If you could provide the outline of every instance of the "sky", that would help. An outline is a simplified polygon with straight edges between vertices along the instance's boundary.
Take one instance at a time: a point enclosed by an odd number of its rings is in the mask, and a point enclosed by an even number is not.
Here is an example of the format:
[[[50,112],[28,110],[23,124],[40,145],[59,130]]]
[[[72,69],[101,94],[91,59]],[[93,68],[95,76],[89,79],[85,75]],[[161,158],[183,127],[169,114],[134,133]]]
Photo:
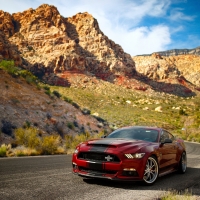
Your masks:
[[[36,9],[38,7],[42,4],[54,5],[63,17],[71,17],[80,12],[87,12],[97,19],[101,31],[116,43],[120,45],[126,53],[128,53],[132,56],[144,54],[150,54],[155,52],[173,49],[188,49],[195,48],[200,46],[200,0],[0,0],[0,10],[1,10],[11,13],[21,12],[30,8]]]

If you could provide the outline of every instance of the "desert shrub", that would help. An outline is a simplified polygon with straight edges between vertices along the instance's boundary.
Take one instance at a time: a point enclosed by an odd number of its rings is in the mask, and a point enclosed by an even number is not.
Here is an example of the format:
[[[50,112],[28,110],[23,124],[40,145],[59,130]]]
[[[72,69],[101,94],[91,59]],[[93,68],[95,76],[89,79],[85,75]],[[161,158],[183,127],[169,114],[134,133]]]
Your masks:
[[[79,109],[80,107],[77,103],[73,102],[72,101],[72,105],[76,108]]]
[[[67,149],[75,149],[78,144],[82,142],[86,141],[90,139],[101,138],[102,135],[103,137],[104,133],[103,131],[97,134],[92,135],[88,132],[87,131],[84,133],[82,133],[79,135],[74,136],[68,135],[65,136],[65,145]]]
[[[47,91],[51,90],[50,89],[50,87],[45,85],[45,86],[42,87]]]
[[[27,120],[26,120],[23,126],[23,128],[30,128],[31,124],[31,122]]]
[[[41,87],[38,83],[36,88],[39,90],[41,90]]]
[[[6,157],[7,147],[5,144],[2,144],[0,147],[0,157]]]
[[[72,143],[71,141],[70,149],[75,149],[78,144],[87,140],[88,139],[86,135],[84,134],[79,134],[81,135],[76,135],[73,139]]]
[[[21,70],[20,69],[19,74],[21,77],[26,78],[24,79],[28,82],[26,83],[32,84],[30,83],[35,83],[36,85],[38,78],[37,77],[33,75],[30,71],[26,70]]]
[[[19,149],[14,149],[13,152],[14,155],[19,157],[24,156],[34,156],[38,155],[38,152],[34,149],[23,147]]]
[[[85,115],[90,115],[91,113],[91,111],[89,109],[85,108],[83,108],[82,113]]]
[[[74,130],[75,127],[74,124],[75,123],[69,122],[67,123],[67,127],[73,130]]]
[[[62,95],[57,91],[55,90],[52,92],[56,97],[60,98]]]
[[[0,147],[0,157],[4,157],[9,156],[9,154],[11,150],[11,145],[10,144],[6,145],[7,144],[2,144]]]
[[[46,94],[50,96],[51,96],[51,91],[50,90],[46,90],[45,93]]]
[[[18,76],[19,74],[19,68],[15,66],[14,61],[10,61],[2,60],[0,63],[0,68],[1,68],[7,71],[10,75],[14,76]]]
[[[18,157],[27,156],[23,150],[16,150],[15,155]]]
[[[50,154],[54,154],[56,153],[59,146],[61,142],[61,140],[60,136],[56,135],[53,135],[49,136],[44,136],[42,139],[40,148],[41,154],[49,155]]]
[[[38,132],[36,128],[30,127],[28,128],[19,128],[15,130],[15,134],[16,142],[21,145],[24,145],[26,147],[33,148],[37,148],[39,146],[40,142],[40,140],[37,133]]]
[[[190,141],[199,142],[200,144],[200,133],[198,132],[194,133],[196,132],[192,133],[191,133],[188,135],[189,136],[185,138]]]
[[[14,77],[20,76],[24,78],[29,84],[33,83],[37,84],[37,77],[33,75],[30,71],[26,70],[23,70],[18,67],[15,66],[14,61],[8,61],[4,60],[0,62],[0,68],[4,69],[6,71],[11,75]]]
[[[196,200],[196,197],[195,196],[191,196],[193,195],[189,192],[187,191],[189,190],[186,190],[181,192],[175,191],[171,191],[166,193],[165,196],[164,196],[161,198],[159,199],[164,200]]]
[[[187,112],[186,114],[185,110],[181,109],[180,108],[179,113],[180,115],[184,115],[187,116]]]
[[[75,127],[79,127],[78,122],[76,121],[74,121],[73,124]]]
[[[69,103],[70,103],[74,102],[69,98],[65,96],[63,96],[63,100]]]
[[[11,136],[12,134],[12,128],[14,128],[12,124],[10,124],[12,123],[4,119],[2,119],[2,126],[1,131],[6,134]]]
[[[58,146],[56,153],[57,154],[65,154],[66,152],[66,148],[62,146]]]
[[[74,139],[72,135],[66,135],[65,138],[65,144],[67,149],[71,148],[71,143],[72,143]]]
[[[51,119],[52,118],[52,114],[48,112],[46,114],[47,119]]]

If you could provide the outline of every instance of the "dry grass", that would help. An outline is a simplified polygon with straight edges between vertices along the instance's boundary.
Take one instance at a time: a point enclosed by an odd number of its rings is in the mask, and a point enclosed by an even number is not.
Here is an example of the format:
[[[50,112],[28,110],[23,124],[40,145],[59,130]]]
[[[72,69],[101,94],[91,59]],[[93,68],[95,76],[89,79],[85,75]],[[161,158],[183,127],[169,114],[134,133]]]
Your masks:
[[[98,113],[100,117],[108,121],[111,126],[116,127],[120,127],[132,125],[144,125],[157,126],[165,128],[172,132],[173,134],[190,141],[195,141],[199,142],[200,135],[198,130],[200,126],[200,98],[199,96],[187,98],[179,97],[176,96],[157,93],[150,95],[143,92],[134,92],[107,82],[106,84],[98,84],[98,88],[93,88],[87,87],[83,89],[81,88],[72,88],[74,87],[67,88],[55,86],[51,86],[50,89],[51,91],[56,90],[66,98],[71,100],[72,102],[76,102],[82,109],[87,108],[93,113]],[[162,106],[162,112],[156,112],[155,110],[158,106]],[[188,131],[189,135],[185,135],[185,132],[181,130],[184,126]]]
[[[188,193],[188,190],[185,190],[185,191],[181,193],[176,191],[167,192],[167,194],[160,199],[162,200],[197,200],[197,197],[192,195],[189,191]]]

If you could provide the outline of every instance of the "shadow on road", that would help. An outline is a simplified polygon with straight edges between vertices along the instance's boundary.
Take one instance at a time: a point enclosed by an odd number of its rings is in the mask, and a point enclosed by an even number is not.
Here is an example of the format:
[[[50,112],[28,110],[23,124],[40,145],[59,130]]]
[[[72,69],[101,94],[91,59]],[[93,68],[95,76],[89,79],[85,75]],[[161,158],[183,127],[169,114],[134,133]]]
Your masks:
[[[83,181],[88,184],[92,184],[109,187],[130,190],[151,190],[170,191],[175,190],[179,192],[183,192],[187,189],[189,190],[188,191],[194,195],[200,195],[200,187],[197,191],[196,188],[193,192],[193,187],[197,187],[197,183],[200,179],[200,169],[196,168],[187,168],[187,172],[184,174],[180,174],[177,172],[172,173],[168,175],[161,177],[159,177],[154,185],[150,186],[146,186],[142,183],[144,182],[136,181],[115,181],[103,179],[85,179],[84,177]]]

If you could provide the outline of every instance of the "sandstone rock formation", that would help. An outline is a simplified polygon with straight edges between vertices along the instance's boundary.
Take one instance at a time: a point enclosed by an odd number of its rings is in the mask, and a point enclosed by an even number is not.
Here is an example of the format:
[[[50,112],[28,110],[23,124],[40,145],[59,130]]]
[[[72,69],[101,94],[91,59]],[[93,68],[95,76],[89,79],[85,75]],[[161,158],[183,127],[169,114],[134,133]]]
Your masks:
[[[182,80],[181,84],[184,84],[185,79],[198,87],[200,87],[200,56],[194,55],[189,55],[167,56],[162,56],[159,54],[155,53],[150,56],[137,56],[133,57],[133,58],[137,72],[138,72],[154,80],[160,80],[173,79]]]
[[[99,76],[109,79],[111,74],[122,74],[131,75],[135,73],[134,63],[130,55],[125,53],[121,47],[112,41],[100,31],[97,20],[87,13],[80,13],[70,18],[65,18],[60,15],[56,7],[43,4],[35,10],[31,9],[25,11],[21,13],[16,13],[11,16],[10,14],[1,11],[1,20],[3,24],[0,28],[0,31],[4,33],[5,37],[9,40],[10,44],[14,44],[17,46],[21,56],[24,60],[23,67],[28,69],[37,74],[39,71],[41,75],[46,74],[47,78],[50,73],[61,73],[68,70],[83,72],[87,71]],[[3,54],[2,57],[6,57]]]
[[[17,46],[14,44],[12,44],[10,43],[8,38],[12,35],[14,34],[14,25],[12,22],[12,17],[9,13],[5,12],[4,12],[0,10],[0,60],[5,59],[11,59],[15,60],[16,65],[21,65],[22,61],[22,60],[19,53]]]

